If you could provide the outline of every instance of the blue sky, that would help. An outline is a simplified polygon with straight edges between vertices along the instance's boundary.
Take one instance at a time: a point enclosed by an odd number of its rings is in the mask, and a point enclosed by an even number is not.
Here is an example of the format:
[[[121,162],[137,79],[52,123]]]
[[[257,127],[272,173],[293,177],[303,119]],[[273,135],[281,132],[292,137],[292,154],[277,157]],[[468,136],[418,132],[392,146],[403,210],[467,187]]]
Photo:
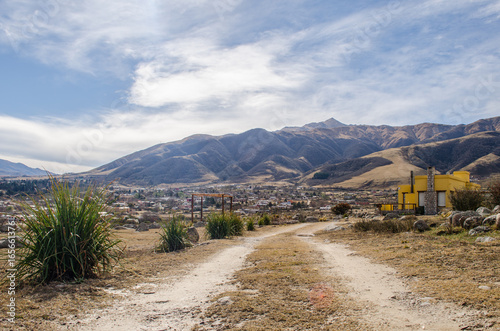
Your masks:
[[[160,143],[181,139],[195,133],[219,135],[239,132],[258,127],[272,130],[335,118],[347,124],[400,125],[432,122],[452,124],[466,123],[500,115],[500,0],[343,1],[297,0],[203,0],[81,1],[59,0],[35,1],[0,1],[0,157],[57,172],[75,172],[93,168],[135,151]]]

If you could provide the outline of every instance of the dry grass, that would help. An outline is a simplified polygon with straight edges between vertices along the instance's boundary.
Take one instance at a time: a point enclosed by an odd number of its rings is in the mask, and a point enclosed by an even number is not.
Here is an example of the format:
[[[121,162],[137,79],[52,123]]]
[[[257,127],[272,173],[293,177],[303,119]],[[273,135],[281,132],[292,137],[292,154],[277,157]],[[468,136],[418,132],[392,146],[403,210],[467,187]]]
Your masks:
[[[350,230],[324,234],[319,238],[345,243],[362,255],[369,257],[376,261],[395,267],[406,279],[415,292],[425,297],[433,297],[437,299],[453,302],[459,305],[481,310],[493,321],[500,321],[500,244],[500,240],[490,243],[474,243],[476,237],[469,237],[466,232],[454,235],[444,236],[437,236],[438,228],[423,234],[410,232],[395,234],[387,234],[361,233]],[[500,233],[496,231],[487,235],[500,239]],[[481,289],[480,286],[489,286],[489,290]]]
[[[321,272],[322,257],[320,253],[312,250],[307,243],[302,241],[292,234],[286,234],[264,240],[248,258],[249,266],[237,272],[235,281],[238,286],[238,290],[224,293],[218,296],[212,306],[206,312],[204,325],[199,330],[205,329],[252,330],[353,330],[368,329],[359,320],[346,312],[356,309],[355,304],[348,298],[346,290],[340,285],[340,281],[327,278]],[[219,299],[230,297],[229,305],[227,300]]]
[[[129,230],[119,230],[114,232],[117,237],[123,240],[122,245],[126,245],[127,249],[120,265],[116,266],[112,272],[99,279],[90,279],[81,284],[54,282],[47,285],[35,287],[18,285],[16,289],[16,319],[14,325],[8,321],[5,309],[1,309],[0,324],[0,330],[13,330],[54,329],[54,325],[64,325],[70,319],[82,318],[93,310],[102,308],[109,305],[116,297],[107,290],[112,289],[132,289],[135,285],[145,282],[154,282],[166,277],[187,274],[191,265],[200,262],[228,245],[234,244],[231,240],[205,242],[205,244],[181,251],[172,253],[155,253],[154,248],[159,239],[159,230],[155,229],[145,232],[137,232]],[[10,297],[7,292],[7,288],[4,284],[0,289],[0,306],[5,307]],[[5,258],[6,250],[0,250],[1,257]],[[198,229],[202,238],[204,229]]]

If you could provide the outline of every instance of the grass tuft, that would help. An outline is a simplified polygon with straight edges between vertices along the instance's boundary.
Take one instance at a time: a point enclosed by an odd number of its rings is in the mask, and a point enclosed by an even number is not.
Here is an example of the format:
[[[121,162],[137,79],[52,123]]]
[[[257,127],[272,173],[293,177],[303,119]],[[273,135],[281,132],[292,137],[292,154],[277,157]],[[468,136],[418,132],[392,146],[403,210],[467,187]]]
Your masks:
[[[182,221],[178,218],[174,217],[166,225],[162,226],[160,234],[160,243],[158,249],[165,252],[171,252],[183,249],[192,245],[187,238],[187,230],[185,226]]]
[[[25,247],[20,250],[19,259],[16,267],[20,278],[37,283],[46,283],[56,280],[64,281],[71,280],[80,281],[84,279],[94,277],[110,269],[118,260],[122,251],[116,247],[121,242],[111,238],[111,225],[108,219],[104,217],[109,197],[105,188],[98,188],[92,185],[83,193],[77,182],[71,189],[67,182],[61,182],[51,177],[51,183],[50,196],[39,194],[38,198],[31,197],[29,203],[22,203],[25,219],[25,232],[24,237]]]
[[[227,238],[233,236],[237,236],[242,235],[244,227],[244,223],[241,218],[234,214],[230,214],[229,216],[220,214],[210,214],[207,219],[206,229],[208,237],[211,239],[222,239]]]

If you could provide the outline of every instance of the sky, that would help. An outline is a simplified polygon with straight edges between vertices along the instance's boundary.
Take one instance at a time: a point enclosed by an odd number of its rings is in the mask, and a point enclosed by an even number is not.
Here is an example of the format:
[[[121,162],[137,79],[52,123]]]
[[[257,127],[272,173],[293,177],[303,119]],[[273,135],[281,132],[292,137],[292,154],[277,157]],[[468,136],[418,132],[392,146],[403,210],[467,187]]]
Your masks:
[[[0,0],[0,158],[59,173],[86,171],[155,144],[179,140],[194,134],[222,135],[261,127],[270,131],[334,118],[346,124],[403,125],[423,123],[461,124],[500,115],[500,0],[407,0],[403,1],[295,0],[79,0]]]

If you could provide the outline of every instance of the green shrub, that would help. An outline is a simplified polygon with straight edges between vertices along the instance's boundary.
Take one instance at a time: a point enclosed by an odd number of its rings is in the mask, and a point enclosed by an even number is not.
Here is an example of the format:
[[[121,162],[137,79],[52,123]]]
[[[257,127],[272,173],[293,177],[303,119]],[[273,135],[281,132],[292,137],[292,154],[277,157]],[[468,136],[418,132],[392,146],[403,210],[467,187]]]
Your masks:
[[[210,239],[221,239],[225,238],[229,236],[229,224],[226,220],[224,216],[220,214],[211,214],[207,217],[207,221],[206,228],[207,234]]]
[[[460,189],[451,192],[450,197],[450,202],[454,210],[460,211],[475,210],[481,206],[484,200],[484,197],[481,191],[472,189]]]
[[[180,250],[191,246],[191,244],[187,238],[187,230],[185,226],[179,218],[175,217],[166,224],[167,225],[162,226],[160,234],[160,243],[158,249],[166,252],[170,252]]]
[[[268,214],[264,214],[259,221],[259,225],[262,226],[266,226],[271,224],[271,219],[269,215]]]
[[[390,219],[392,220],[374,221],[369,221],[363,220],[354,224],[354,230],[360,232],[365,232],[370,231],[378,233],[394,233],[407,232],[412,231],[413,227],[414,219]]]
[[[348,213],[352,208],[349,203],[339,203],[337,204],[331,208],[332,212],[337,215],[344,215]]]
[[[241,218],[234,214],[230,214],[229,216],[220,214],[210,214],[207,219],[206,230],[207,230],[207,234],[210,239],[221,239],[226,238],[232,236],[237,236],[242,234],[244,227],[244,223]]]
[[[37,198],[31,198],[29,203],[22,203],[25,219],[25,231],[24,235],[25,247],[20,250],[17,265],[18,277],[38,283],[47,283],[54,280],[80,280],[96,276],[110,269],[118,260],[122,251],[116,247],[120,241],[111,238],[111,225],[108,219],[102,216],[106,210],[109,197],[105,188],[89,187],[85,192],[81,191],[77,183],[70,189],[68,182],[60,182],[50,177],[51,182],[50,197],[40,194]]]
[[[230,214],[227,218],[227,220],[229,224],[229,236],[241,236],[243,233],[244,225],[245,225],[243,221],[240,217],[235,214]]]
[[[253,220],[252,219],[248,219],[246,223],[246,230],[249,231],[255,231],[255,225]]]

